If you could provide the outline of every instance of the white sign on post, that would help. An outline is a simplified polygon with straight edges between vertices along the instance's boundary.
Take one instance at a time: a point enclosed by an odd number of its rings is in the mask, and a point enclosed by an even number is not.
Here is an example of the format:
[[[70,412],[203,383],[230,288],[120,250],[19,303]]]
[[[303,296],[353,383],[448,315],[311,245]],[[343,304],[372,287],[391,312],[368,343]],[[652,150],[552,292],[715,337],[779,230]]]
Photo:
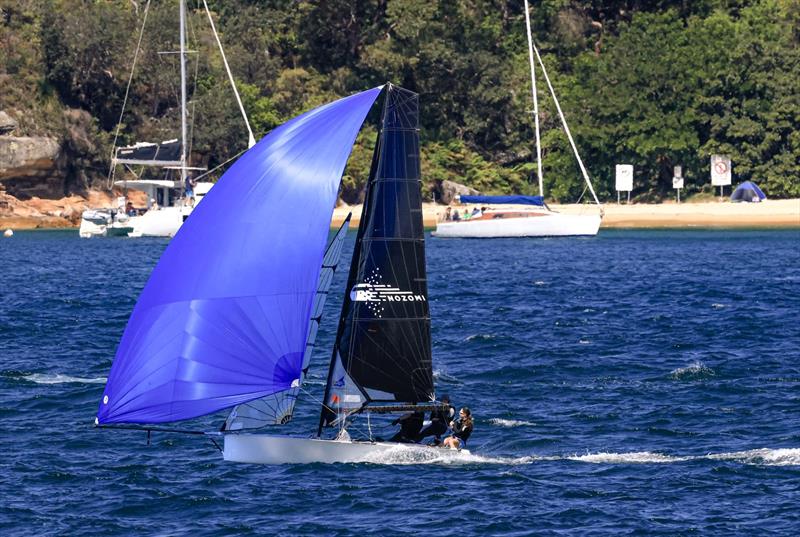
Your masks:
[[[630,192],[633,188],[633,165],[625,164],[616,164],[616,191],[625,191]]]
[[[731,169],[731,160],[729,157],[717,155],[711,155],[711,180],[712,186],[724,186],[731,185],[732,176]]]
[[[677,176],[672,178],[672,185],[674,189],[680,189],[684,188],[684,179],[681,177],[677,177]]]

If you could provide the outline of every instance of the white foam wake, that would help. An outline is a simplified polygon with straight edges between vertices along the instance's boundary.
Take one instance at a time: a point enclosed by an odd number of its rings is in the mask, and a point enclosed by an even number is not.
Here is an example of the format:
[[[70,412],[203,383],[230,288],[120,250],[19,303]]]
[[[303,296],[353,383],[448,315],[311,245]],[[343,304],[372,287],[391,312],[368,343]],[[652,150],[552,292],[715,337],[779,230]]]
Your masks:
[[[521,420],[514,420],[498,418],[493,418],[489,420],[491,424],[497,425],[503,427],[510,427],[535,426],[536,424],[532,422]]]
[[[659,463],[673,463],[688,460],[692,457],[678,457],[643,451],[645,452],[613,453],[601,452],[592,454],[576,455],[564,457],[567,460],[598,464],[626,464]]]
[[[483,455],[464,451],[410,445],[406,446],[400,445],[387,450],[370,454],[362,462],[387,465],[411,465],[428,464],[451,465],[489,464],[498,465],[525,465],[537,462],[550,461],[573,461],[591,464],[620,465],[649,464],[672,464],[695,460],[709,460],[730,461],[748,465],[767,466],[800,466],[800,448],[788,448],[774,449],[764,448],[745,451],[691,456],[670,455],[648,451],[615,453],[617,452],[603,452],[557,456],[528,456],[516,457]]]
[[[468,342],[477,340],[482,341],[487,341],[491,340],[496,339],[496,336],[492,334],[474,334],[465,338],[463,341]]]
[[[800,448],[786,448],[776,449],[762,448],[752,450],[696,456],[684,456],[668,455],[652,452],[606,453],[608,452],[590,453],[565,457],[563,459],[596,464],[653,464],[674,463],[695,460],[715,460],[732,461],[750,465],[771,466],[800,466]]]
[[[717,454],[709,454],[705,458],[716,460],[731,460],[740,462],[745,464],[769,466],[800,466],[800,449],[796,448],[771,449],[766,448],[737,452]]]
[[[408,445],[408,446],[399,445],[387,450],[373,453],[364,458],[364,462],[375,464],[392,465],[408,465],[429,464],[452,465],[487,464],[517,465],[530,463],[540,458],[531,456],[514,458],[515,457],[495,457],[473,454],[465,450],[460,451],[444,448],[425,447]]]
[[[715,371],[700,361],[695,361],[687,366],[671,371],[670,376],[672,379],[679,380],[687,379],[687,380],[711,377],[715,376]]]
[[[70,383],[93,384],[102,384],[108,381],[106,377],[87,378],[83,377],[77,377],[60,374],[44,374],[37,373],[24,376],[21,379],[39,384],[59,384]]]

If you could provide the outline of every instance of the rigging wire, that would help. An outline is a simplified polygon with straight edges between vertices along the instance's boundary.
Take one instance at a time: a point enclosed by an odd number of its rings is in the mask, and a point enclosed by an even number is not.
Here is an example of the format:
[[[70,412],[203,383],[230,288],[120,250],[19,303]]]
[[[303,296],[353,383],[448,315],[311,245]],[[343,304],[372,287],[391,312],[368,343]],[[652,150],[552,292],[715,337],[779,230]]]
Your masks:
[[[589,177],[578,151],[570,131],[551,82],[547,73],[546,68],[535,44],[532,44],[532,47],[542,71],[562,123],[566,134],[587,185],[597,205],[602,207],[592,185]]]
[[[243,118],[249,135],[248,142],[248,148],[253,147],[256,142],[250,126],[248,118],[243,105],[233,77],[225,54],[206,0],[203,0],[204,7],[209,20],[210,25],[219,48],[228,77]]]
[[[142,24],[135,52],[131,70],[128,81],[119,118],[112,145],[111,162],[107,182],[107,187],[111,189],[114,176],[114,157],[116,153],[116,145],[120,132],[126,105],[132,83],[133,76],[140,51],[150,6],[150,0],[148,0],[144,11]]]
[[[199,71],[200,59],[199,53],[195,55],[195,63],[193,87],[191,103],[190,123],[189,127],[190,131],[185,142],[187,145],[187,152],[188,158],[190,158],[193,146],[193,141],[194,133],[196,105],[195,96],[197,89],[197,83]],[[192,18],[187,16],[188,31],[191,37],[198,46],[195,48],[199,49],[199,39],[197,37],[194,25],[192,23]]]
[[[215,167],[196,177],[195,180],[198,181],[202,178],[207,176],[213,172],[224,166],[230,162],[236,159],[249,149],[244,149],[237,154]]]

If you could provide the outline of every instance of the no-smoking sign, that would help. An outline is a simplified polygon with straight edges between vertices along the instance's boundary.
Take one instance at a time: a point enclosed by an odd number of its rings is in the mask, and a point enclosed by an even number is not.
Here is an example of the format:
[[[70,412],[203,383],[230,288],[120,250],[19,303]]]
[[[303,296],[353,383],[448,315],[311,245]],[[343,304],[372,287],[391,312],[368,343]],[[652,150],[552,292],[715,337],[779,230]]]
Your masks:
[[[711,181],[713,186],[726,186],[731,184],[732,177],[731,176],[731,161],[729,157],[717,155],[712,155],[711,160]]]

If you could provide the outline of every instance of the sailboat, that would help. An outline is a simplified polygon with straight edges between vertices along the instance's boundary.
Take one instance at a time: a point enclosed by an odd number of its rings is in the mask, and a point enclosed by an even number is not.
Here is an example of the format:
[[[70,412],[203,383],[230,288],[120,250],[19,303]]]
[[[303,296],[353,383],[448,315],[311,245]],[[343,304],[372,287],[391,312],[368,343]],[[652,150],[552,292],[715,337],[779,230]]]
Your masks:
[[[110,178],[118,166],[138,166],[165,169],[168,175],[163,179],[111,180],[110,183],[124,191],[126,195],[118,198],[116,207],[84,210],[78,235],[84,239],[99,236],[119,236],[140,237],[145,236],[172,237],[192,212],[195,205],[202,201],[214,183],[207,181],[195,181],[191,198],[184,196],[189,171],[203,172],[206,168],[190,167],[187,159],[188,147],[187,79],[186,72],[186,13],[185,0],[179,0],[180,84],[181,137],[161,142],[137,142],[131,146],[115,147],[111,161]],[[248,119],[236,87],[209,8],[204,0],[204,7],[226,69],[230,83],[249,135],[248,147],[253,147],[255,141]],[[135,208],[127,197],[128,190],[143,192],[147,206]],[[140,34],[144,34],[149,3],[144,15]],[[132,64],[134,70],[139,52],[138,47]],[[177,179],[169,177],[172,171],[179,171]]]
[[[178,422],[232,408],[221,429],[204,434],[224,437],[224,460],[253,463],[355,462],[369,460],[390,450],[437,451],[443,456],[459,456],[455,450],[379,441],[371,432],[371,415],[440,409],[434,390],[420,182],[418,95],[390,83],[316,108],[275,129],[245,154],[221,178],[166,248],[135,306],[114,359],[95,422],[99,427],[136,426],[150,430],[159,424]],[[378,134],[325,389],[321,399],[319,426],[305,438],[264,432],[265,428],[289,422],[309,367],[324,304],[337,264],[346,227],[326,246],[329,225],[344,167],[361,125],[380,94],[384,96]],[[365,418],[368,431],[357,439],[352,423]]]
[[[593,236],[598,233],[602,217],[602,208],[572,136],[544,64],[532,38],[528,1],[524,0],[525,11],[535,131],[536,155],[539,196],[460,196],[461,203],[486,206],[479,216],[463,220],[439,222],[434,235],[438,237],[478,238],[509,237],[584,236]],[[534,55],[541,69],[566,134],[588,189],[600,211],[596,214],[567,214],[550,210],[544,201],[542,157],[539,122],[539,113]],[[508,208],[495,207],[510,204],[523,207]]]

